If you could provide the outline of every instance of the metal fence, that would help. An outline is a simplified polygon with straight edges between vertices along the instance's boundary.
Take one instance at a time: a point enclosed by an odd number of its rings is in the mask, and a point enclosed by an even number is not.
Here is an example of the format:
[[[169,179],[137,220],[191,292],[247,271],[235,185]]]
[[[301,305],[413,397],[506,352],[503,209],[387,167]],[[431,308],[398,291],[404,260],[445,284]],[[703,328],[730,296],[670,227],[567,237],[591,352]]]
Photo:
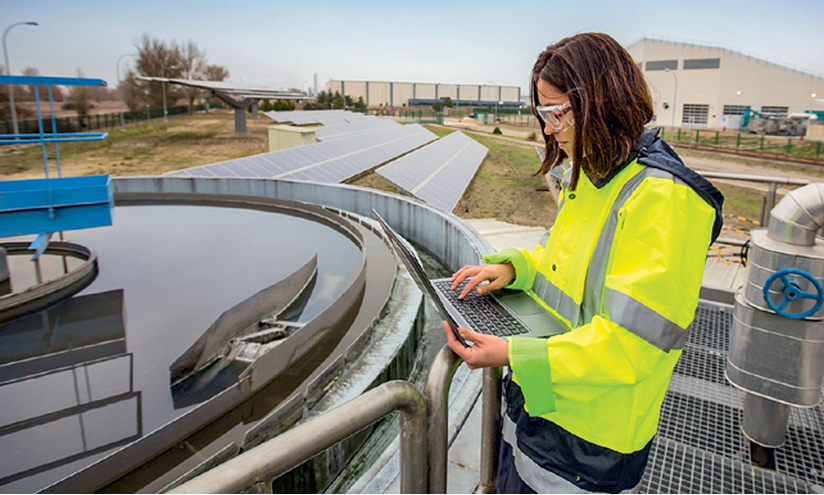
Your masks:
[[[100,129],[114,128],[120,126],[120,112],[93,114],[83,116],[79,115],[68,117],[58,117],[54,119],[57,129],[53,130],[51,116],[42,118],[43,129],[45,133],[54,133],[81,132]],[[163,108],[148,108],[144,110],[123,111],[124,120],[126,124],[142,122],[163,117]],[[31,134],[40,132],[37,119],[18,119],[19,134]],[[181,106],[167,107],[168,116],[188,113],[188,106]],[[13,128],[12,121],[5,121],[0,124],[5,131],[0,134],[13,134]],[[201,104],[193,106],[193,111],[202,111],[206,109],[206,105]],[[216,108],[217,104],[209,104],[209,108]]]
[[[824,161],[824,142],[805,140],[795,137],[768,136],[721,130],[680,128],[662,128],[662,137],[674,143],[692,145],[703,148],[769,157],[784,157],[812,162],[817,161]],[[537,121],[529,111],[508,109],[489,110],[480,109],[475,112],[478,123],[484,125],[504,124],[520,126],[537,126]]]
[[[711,147],[723,150],[734,150],[740,152],[752,152],[760,154],[812,160],[824,160],[824,144],[820,141],[811,141],[792,137],[770,136],[718,130],[679,128],[674,130],[665,128],[662,135],[666,138],[672,135],[671,140],[675,143],[690,144],[703,147]]]

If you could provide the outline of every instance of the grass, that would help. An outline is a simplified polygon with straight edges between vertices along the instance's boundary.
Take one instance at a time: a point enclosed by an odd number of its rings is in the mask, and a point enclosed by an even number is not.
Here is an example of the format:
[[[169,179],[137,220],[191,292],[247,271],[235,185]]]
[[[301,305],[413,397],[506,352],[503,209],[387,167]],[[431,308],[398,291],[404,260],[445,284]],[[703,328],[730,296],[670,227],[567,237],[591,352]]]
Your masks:
[[[213,111],[208,114],[170,117],[167,121],[157,120],[110,131],[107,139],[92,142],[62,143],[59,148],[64,175],[112,174],[117,176],[157,174],[172,170],[208,164],[264,152],[268,150],[266,126],[272,122],[265,118],[246,120],[250,133],[248,137],[233,137],[234,124],[233,111]],[[25,146],[22,153],[10,153],[12,147],[5,147],[0,154],[0,177],[15,178],[43,177],[43,161],[40,145]],[[50,167],[55,167],[55,154],[53,145],[46,145]]]
[[[721,183],[714,184],[724,195],[725,199],[723,207],[724,221],[725,228],[732,230],[746,231],[761,226],[757,223],[760,219],[761,213],[762,198],[765,194],[755,190]],[[776,203],[781,200],[782,195],[776,194]]]

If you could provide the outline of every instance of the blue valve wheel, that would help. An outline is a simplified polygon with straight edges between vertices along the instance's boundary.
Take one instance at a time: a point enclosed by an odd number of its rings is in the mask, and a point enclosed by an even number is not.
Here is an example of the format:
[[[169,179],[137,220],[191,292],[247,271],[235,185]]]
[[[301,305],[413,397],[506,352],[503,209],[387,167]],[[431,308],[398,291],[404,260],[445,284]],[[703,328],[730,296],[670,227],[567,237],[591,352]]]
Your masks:
[[[824,289],[817,279],[807,272],[793,268],[789,268],[780,270],[772,274],[767,280],[763,288],[763,296],[767,304],[776,314],[792,319],[803,319],[815,313],[821,308],[824,301]],[[800,299],[813,299],[816,303],[811,309],[798,313],[792,313],[783,310],[789,303]],[[784,298],[777,306],[772,300],[769,293],[770,288],[776,280],[780,280],[782,284],[781,290],[784,294]],[[806,279],[811,282],[816,289],[817,293],[812,293],[803,291],[798,282],[788,277],[788,275],[796,275]]]

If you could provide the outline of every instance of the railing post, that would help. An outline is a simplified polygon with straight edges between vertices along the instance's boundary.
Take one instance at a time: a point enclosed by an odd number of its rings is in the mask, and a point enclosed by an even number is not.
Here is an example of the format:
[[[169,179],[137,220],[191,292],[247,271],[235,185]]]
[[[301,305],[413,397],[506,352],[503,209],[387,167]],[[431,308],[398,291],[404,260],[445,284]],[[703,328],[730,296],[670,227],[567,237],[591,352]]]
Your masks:
[[[447,483],[448,441],[448,402],[449,390],[453,376],[459,365],[463,362],[446,344],[437,354],[431,365],[424,391],[427,406],[428,418],[428,448],[428,463],[429,469],[427,493],[446,493]]]
[[[482,415],[480,475],[480,483],[477,491],[484,493],[495,493],[494,485],[497,469],[497,457],[498,449],[497,440],[501,407],[501,382],[502,368],[485,368],[483,378]]]
[[[769,188],[769,192],[767,197],[766,212],[764,220],[762,227],[768,227],[770,219],[770,213],[775,205],[777,186],[777,182],[770,182]]]

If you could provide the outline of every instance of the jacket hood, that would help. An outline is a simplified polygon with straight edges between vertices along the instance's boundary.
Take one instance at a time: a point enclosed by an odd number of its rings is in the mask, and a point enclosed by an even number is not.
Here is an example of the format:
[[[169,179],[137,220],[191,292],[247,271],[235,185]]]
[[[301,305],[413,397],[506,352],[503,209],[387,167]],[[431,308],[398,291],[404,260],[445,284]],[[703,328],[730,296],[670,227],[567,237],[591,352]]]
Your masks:
[[[629,158],[628,163],[636,158],[643,165],[668,172],[682,180],[699,194],[708,204],[714,208],[716,213],[713,227],[711,243],[715,241],[719,236],[723,226],[722,208],[724,200],[723,194],[705,178],[685,165],[668,143],[659,137],[660,127],[646,131],[638,141],[635,151]]]

